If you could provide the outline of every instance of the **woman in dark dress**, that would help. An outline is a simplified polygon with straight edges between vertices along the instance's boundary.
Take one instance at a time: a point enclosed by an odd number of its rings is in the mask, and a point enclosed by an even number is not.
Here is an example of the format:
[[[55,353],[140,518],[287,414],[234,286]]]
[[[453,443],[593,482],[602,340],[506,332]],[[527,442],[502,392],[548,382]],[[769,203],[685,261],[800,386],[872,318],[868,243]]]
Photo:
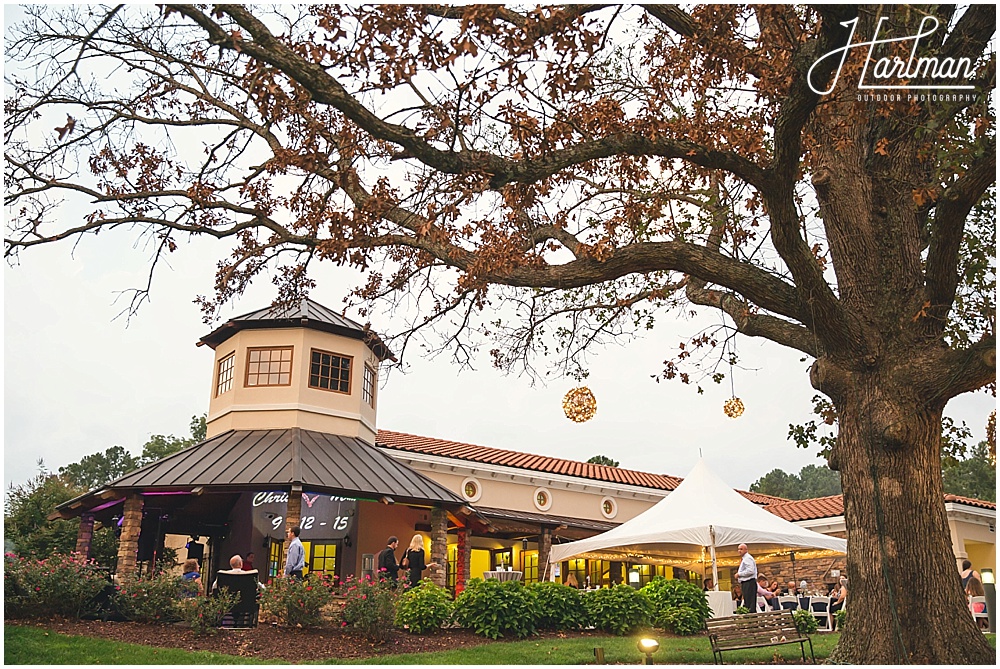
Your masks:
[[[402,567],[409,569],[409,581],[410,587],[416,587],[420,582],[422,578],[422,572],[427,569],[440,566],[435,562],[425,563],[424,540],[422,535],[416,534],[411,541],[404,555]]]

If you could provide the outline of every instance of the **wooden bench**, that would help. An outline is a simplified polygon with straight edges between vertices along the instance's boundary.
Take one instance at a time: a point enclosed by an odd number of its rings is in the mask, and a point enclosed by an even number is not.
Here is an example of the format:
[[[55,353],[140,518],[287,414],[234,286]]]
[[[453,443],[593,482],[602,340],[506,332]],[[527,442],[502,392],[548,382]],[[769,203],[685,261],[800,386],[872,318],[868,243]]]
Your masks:
[[[707,619],[706,624],[715,662],[722,664],[722,653],[726,651],[799,643],[804,664],[805,661],[804,645],[808,642],[813,665],[815,661],[811,639],[808,635],[800,633],[797,628],[791,611],[784,610]]]

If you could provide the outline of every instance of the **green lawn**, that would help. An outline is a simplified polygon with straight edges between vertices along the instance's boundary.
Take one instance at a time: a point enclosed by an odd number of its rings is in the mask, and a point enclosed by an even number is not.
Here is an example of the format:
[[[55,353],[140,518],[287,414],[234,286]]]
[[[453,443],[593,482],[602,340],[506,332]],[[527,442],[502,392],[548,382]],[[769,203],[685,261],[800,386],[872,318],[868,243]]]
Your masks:
[[[273,664],[268,662],[209,652],[159,648],[117,642],[96,638],[63,635],[35,627],[4,625],[4,665],[21,664],[85,665],[90,664],[126,665],[185,664]]]
[[[117,664],[140,665],[171,664],[273,664],[273,662],[205,652],[192,652],[175,649],[161,649],[85,637],[63,635],[37,628],[5,625],[4,664]],[[499,642],[441,652],[395,655],[353,661],[334,658],[319,661],[326,664],[377,664],[496,665],[593,664],[595,646],[603,647],[607,663],[639,664],[642,658],[636,647],[637,637],[597,637],[599,638],[535,639],[513,642]],[[662,638],[660,650],[653,656],[658,664],[711,664],[713,660],[707,637]],[[730,663],[760,663],[774,661],[776,652],[786,662],[800,661],[798,645],[746,651],[733,651],[725,656]],[[812,637],[817,660],[827,657],[836,643],[838,634],[819,634]]]
[[[618,637],[551,639],[496,643],[463,649],[430,653],[398,655],[360,660],[329,660],[328,664],[417,664],[460,665],[465,664],[500,665],[557,664],[570,665],[593,664],[595,646],[603,647],[606,663],[611,664],[640,664],[643,656],[636,648],[637,637]],[[713,664],[713,657],[707,637],[698,636],[686,638],[660,638],[660,649],[652,656],[656,664]],[[723,656],[727,663],[769,663],[774,661],[776,652],[782,659],[782,663],[802,663],[798,644],[776,647],[743,651],[731,651]],[[839,634],[833,633],[812,636],[816,659],[820,660],[828,656],[836,644]],[[809,659],[807,643],[806,655]]]

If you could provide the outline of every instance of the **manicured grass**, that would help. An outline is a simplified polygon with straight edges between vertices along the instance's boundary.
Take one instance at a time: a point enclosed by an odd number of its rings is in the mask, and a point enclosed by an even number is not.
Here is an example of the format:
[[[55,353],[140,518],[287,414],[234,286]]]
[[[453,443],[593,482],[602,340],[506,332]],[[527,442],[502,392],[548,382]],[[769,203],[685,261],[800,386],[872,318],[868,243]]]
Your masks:
[[[269,662],[202,651],[185,651],[180,649],[156,648],[141,645],[122,643],[90,637],[64,635],[34,627],[4,625],[4,665],[21,664],[84,665],[89,664],[126,665],[145,665],[168,664],[173,665],[196,664],[274,664]]]
[[[568,638],[496,643],[468,648],[429,653],[395,655],[359,660],[328,660],[327,664],[368,664],[501,665],[594,664],[594,647],[603,647],[607,664],[640,664],[643,657],[636,647],[640,635],[630,637]],[[682,638],[653,636],[660,641],[660,649],[652,656],[656,664],[712,664],[714,660],[707,637],[701,636]],[[773,663],[776,654],[782,658],[781,663],[801,663],[800,647],[796,644],[760,649],[728,652],[722,656],[728,664]],[[817,661],[827,658],[840,638],[838,633],[813,635],[813,647]],[[809,659],[808,643],[805,655]]]
[[[208,652],[154,648],[87,637],[63,635],[37,628],[4,625],[4,664],[105,664],[109,665],[202,664],[276,664],[273,660],[257,660]],[[362,660],[318,659],[322,664],[358,664],[509,665],[594,664],[594,647],[603,647],[607,664],[640,664],[642,656],[635,646],[639,636],[619,638],[614,637],[547,639],[531,639],[523,641],[499,642],[441,652],[390,655]],[[662,645],[652,658],[656,664],[713,664],[713,658],[707,637],[699,636],[687,638],[657,637]],[[796,644],[769,648],[727,652],[723,657],[730,664],[772,663],[780,656],[780,663],[801,663],[800,647]],[[812,635],[814,651],[817,661],[827,658],[837,643],[838,633]],[[987,635],[991,643],[995,645],[995,635]]]

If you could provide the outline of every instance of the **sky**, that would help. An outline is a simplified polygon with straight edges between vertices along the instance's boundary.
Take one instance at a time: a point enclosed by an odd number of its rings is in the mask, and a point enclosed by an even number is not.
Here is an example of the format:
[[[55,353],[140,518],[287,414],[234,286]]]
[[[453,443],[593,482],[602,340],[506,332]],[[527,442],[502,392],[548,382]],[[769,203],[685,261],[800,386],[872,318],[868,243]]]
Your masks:
[[[207,412],[213,365],[212,351],[194,344],[219,323],[205,324],[193,298],[211,292],[215,264],[227,248],[211,239],[183,244],[155,276],[150,300],[132,319],[116,318],[128,301],[120,292],[145,284],[149,249],[138,247],[127,233],[107,232],[96,237],[30,249],[3,271],[4,321],[4,487],[26,481],[37,472],[39,458],[50,471],[118,444],[137,454],[153,433],[186,436],[190,417]],[[578,384],[568,377],[535,384],[525,376],[503,375],[484,354],[473,369],[461,371],[445,356],[420,360],[416,348],[408,352],[409,370],[382,375],[378,403],[378,427],[418,435],[577,460],[601,454],[620,461],[622,467],[684,477],[700,457],[730,485],[743,489],[775,468],[796,474],[803,466],[822,463],[814,450],[797,449],[787,438],[788,424],[811,420],[811,389],[801,354],[766,341],[741,337],[737,346],[744,368],[735,370],[735,391],[747,407],[743,417],[730,420],[721,409],[730,395],[729,381],[705,384],[702,396],[678,381],[656,383],[652,379],[677,352],[676,343],[699,332],[714,316],[694,321],[661,314],[656,328],[638,340],[593,351],[586,384],[597,396],[597,415],[580,425],[563,416],[562,395]],[[984,438],[986,419],[996,402],[981,392],[953,400],[945,413],[968,424],[977,440]],[[335,268],[322,268],[311,298],[335,310],[359,275]],[[223,319],[269,305],[276,295],[268,277],[261,277],[239,301],[224,310]],[[371,321],[375,331],[390,332],[400,323],[383,314]],[[15,16],[7,6],[5,20]]]
[[[183,245],[155,277],[151,298],[130,321],[116,317],[123,307],[120,292],[146,283],[146,254],[126,233],[84,238],[78,245],[58,244],[28,249],[17,266],[4,268],[4,485],[22,483],[36,473],[39,458],[50,471],[117,444],[137,454],[151,434],[186,435],[190,417],[207,412],[213,364],[212,351],[195,343],[215,327],[204,323],[194,296],[210,292],[216,259],[224,247],[209,239]],[[581,425],[564,417],[561,397],[577,383],[568,377],[534,385],[525,377],[501,375],[484,355],[475,370],[461,371],[446,358],[419,359],[409,350],[410,370],[383,375],[378,402],[378,427],[418,435],[577,460],[601,454],[620,461],[622,467],[684,477],[700,457],[730,485],[743,489],[775,467],[796,474],[803,466],[822,463],[814,450],[797,449],[787,438],[788,424],[809,420],[812,395],[801,354],[765,341],[742,338],[737,346],[746,369],[735,372],[735,391],[747,406],[743,417],[730,420],[721,409],[730,394],[729,383],[705,385],[703,396],[677,381],[655,383],[652,378],[675,352],[679,338],[697,333],[701,323],[661,316],[658,326],[641,340],[595,351],[586,383],[597,396],[597,415]],[[968,422],[977,440],[983,438],[986,419],[994,404],[990,396],[976,393],[952,401],[948,414]],[[328,267],[317,274],[319,284],[310,297],[337,310],[354,274]],[[275,293],[265,276],[222,316],[236,316],[270,304]],[[384,317],[371,323],[377,331],[391,331],[393,323]]]

